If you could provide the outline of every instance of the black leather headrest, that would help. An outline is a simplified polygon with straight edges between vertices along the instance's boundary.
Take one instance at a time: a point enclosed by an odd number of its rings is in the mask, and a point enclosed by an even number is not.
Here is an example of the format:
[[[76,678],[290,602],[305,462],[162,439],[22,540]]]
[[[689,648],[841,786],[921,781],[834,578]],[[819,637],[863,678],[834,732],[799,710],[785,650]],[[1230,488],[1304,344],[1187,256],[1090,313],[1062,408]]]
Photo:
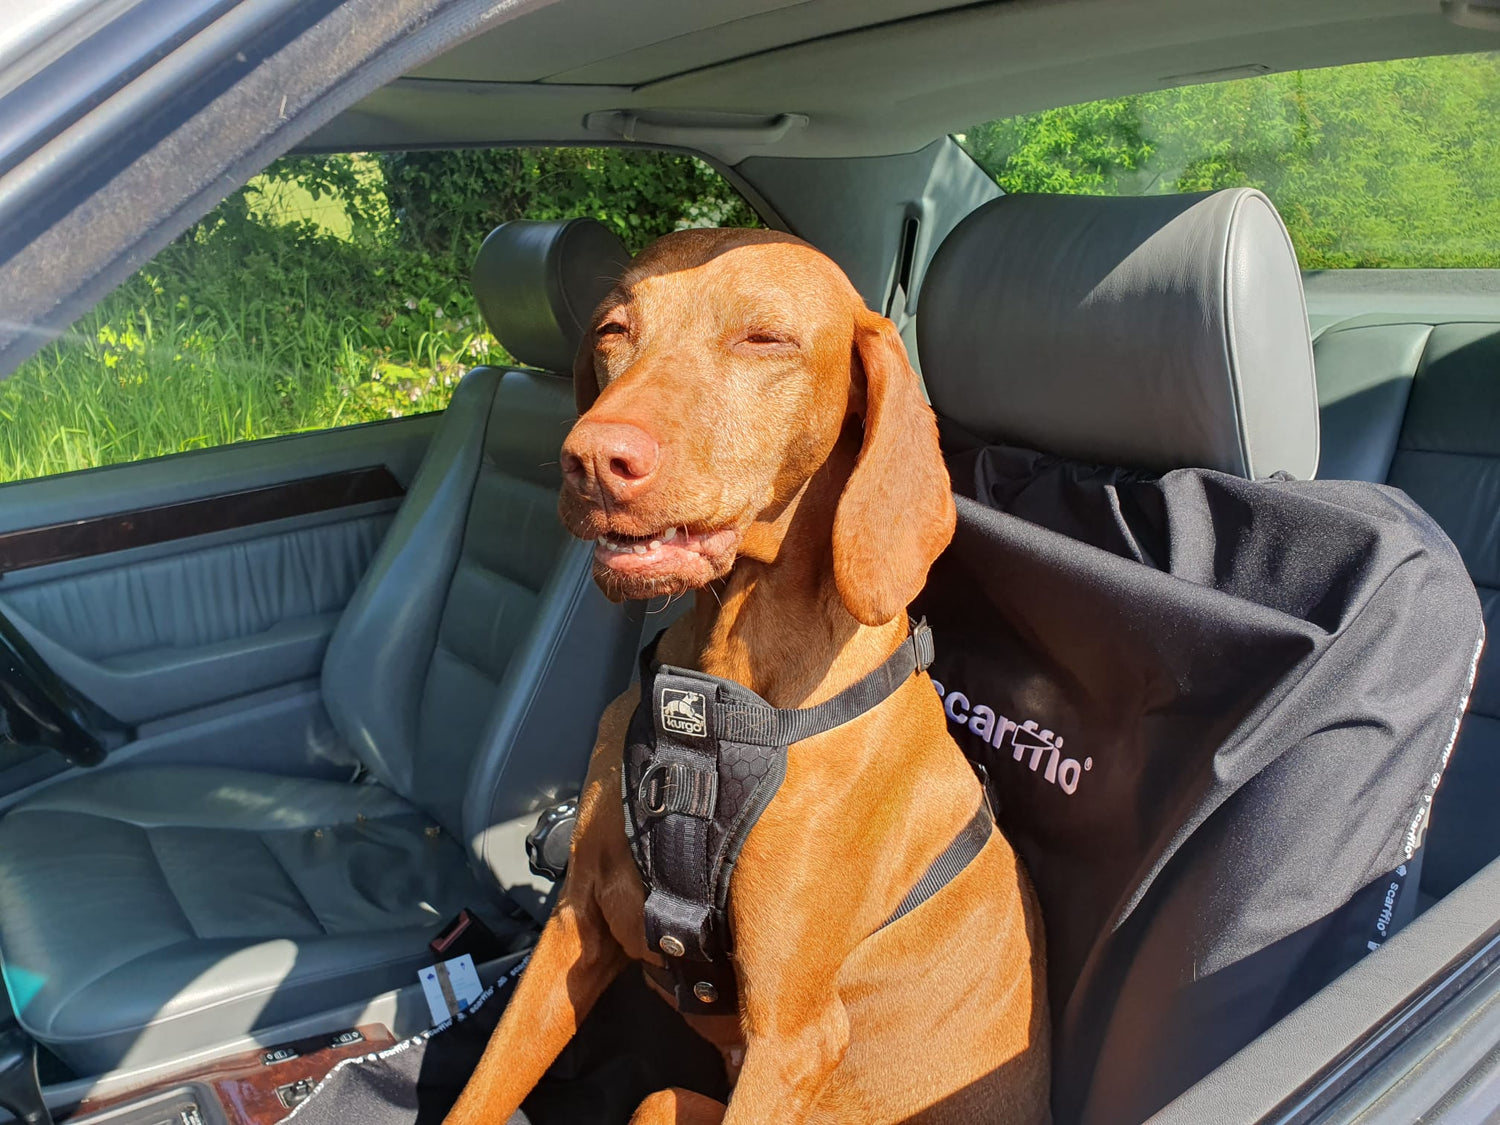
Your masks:
[[[1299,269],[1285,227],[1268,198],[1253,189],[1232,189],[1206,194],[1129,198],[1038,195],[1006,195],[974,211],[949,234],[927,271],[920,295],[917,334],[924,379],[936,411],[986,441],[1016,445],[1089,462],[1163,471],[1183,467],[1211,468],[1255,479],[1283,470],[1302,480],[1314,476],[1318,458],[1318,408],[1311,346]]]
[[[472,269],[472,283],[480,311],[495,337],[519,363],[555,372],[569,372],[586,321],[632,257],[617,236],[592,218],[547,222],[520,220],[499,225],[483,242]]]

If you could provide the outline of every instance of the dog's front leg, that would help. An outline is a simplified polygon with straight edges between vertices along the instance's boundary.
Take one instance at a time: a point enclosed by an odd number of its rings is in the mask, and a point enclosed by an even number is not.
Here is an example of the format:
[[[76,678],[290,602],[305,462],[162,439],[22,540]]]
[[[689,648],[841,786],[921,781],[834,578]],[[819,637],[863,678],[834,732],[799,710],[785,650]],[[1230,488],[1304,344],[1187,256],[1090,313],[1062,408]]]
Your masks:
[[[576,1032],[589,1010],[626,963],[625,955],[604,922],[591,890],[572,897],[565,890],[542,932],[519,983],[468,1084],[446,1120],[446,1125],[500,1125],[515,1111]]]
[[[515,1111],[576,1032],[596,1001],[630,959],[609,925],[600,901],[623,887],[639,892],[625,838],[620,801],[620,750],[633,701],[628,691],[606,709],[580,802],[567,879],[515,991],[468,1084],[445,1121],[445,1125],[500,1125]]]
[[[802,980],[797,983],[808,990],[799,995],[759,996],[752,992],[745,1000],[747,1039],[743,1067],[732,1093],[723,1125],[758,1125],[765,1122],[791,1123],[803,1121],[828,1078],[841,1063],[849,1043],[849,1020],[830,973],[824,981]]]
[[[678,1088],[672,1088],[655,1093],[643,1101],[630,1119],[629,1125],[720,1125],[724,1118],[725,1105],[698,1093]]]

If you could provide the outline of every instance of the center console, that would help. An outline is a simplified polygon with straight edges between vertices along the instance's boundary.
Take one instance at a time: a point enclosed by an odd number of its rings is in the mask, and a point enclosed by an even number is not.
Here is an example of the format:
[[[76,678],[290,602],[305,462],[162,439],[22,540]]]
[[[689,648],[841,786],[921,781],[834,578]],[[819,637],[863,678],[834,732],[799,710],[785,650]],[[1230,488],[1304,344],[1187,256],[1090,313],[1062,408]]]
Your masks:
[[[177,1075],[162,1084],[106,1099],[86,1099],[71,1114],[57,1117],[68,1125],[273,1125],[287,1116],[340,1061],[383,1050],[396,1042],[384,1025],[372,1024],[270,1047],[217,1061],[210,1067]]]

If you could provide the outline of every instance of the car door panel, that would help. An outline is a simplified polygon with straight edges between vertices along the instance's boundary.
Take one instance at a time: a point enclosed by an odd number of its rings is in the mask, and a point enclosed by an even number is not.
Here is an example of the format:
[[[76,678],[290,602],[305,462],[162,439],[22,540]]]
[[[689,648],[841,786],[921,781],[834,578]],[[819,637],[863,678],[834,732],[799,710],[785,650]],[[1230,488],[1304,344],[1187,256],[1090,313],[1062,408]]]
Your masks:
[[[240,705],[257,708],[269,691],[316,682],[327,641],[379,545],[436,427],[437,414],[230,446],[0,487],[0,609],[65,682],[120,721],[146,732],[209,708],[220,725]]]
[[[388,506],[382,511],[32,585],[0,599],[12,619],[42,657],[63,679],[122,722],[137,724],[317,674],[327,640],[393,516]]]

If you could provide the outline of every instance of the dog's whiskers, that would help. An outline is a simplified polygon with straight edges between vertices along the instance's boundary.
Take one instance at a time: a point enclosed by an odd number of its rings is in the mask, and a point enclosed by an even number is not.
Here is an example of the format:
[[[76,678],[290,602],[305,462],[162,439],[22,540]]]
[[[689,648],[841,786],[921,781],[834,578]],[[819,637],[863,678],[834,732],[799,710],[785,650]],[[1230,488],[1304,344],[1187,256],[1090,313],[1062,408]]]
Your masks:
[[[679,593],[666,595],[666,600],[659,609],[653,610],[649,608],[649,601],[646,615],[658,615],[664,613],[669,609],[673,602],[683,595]]]

